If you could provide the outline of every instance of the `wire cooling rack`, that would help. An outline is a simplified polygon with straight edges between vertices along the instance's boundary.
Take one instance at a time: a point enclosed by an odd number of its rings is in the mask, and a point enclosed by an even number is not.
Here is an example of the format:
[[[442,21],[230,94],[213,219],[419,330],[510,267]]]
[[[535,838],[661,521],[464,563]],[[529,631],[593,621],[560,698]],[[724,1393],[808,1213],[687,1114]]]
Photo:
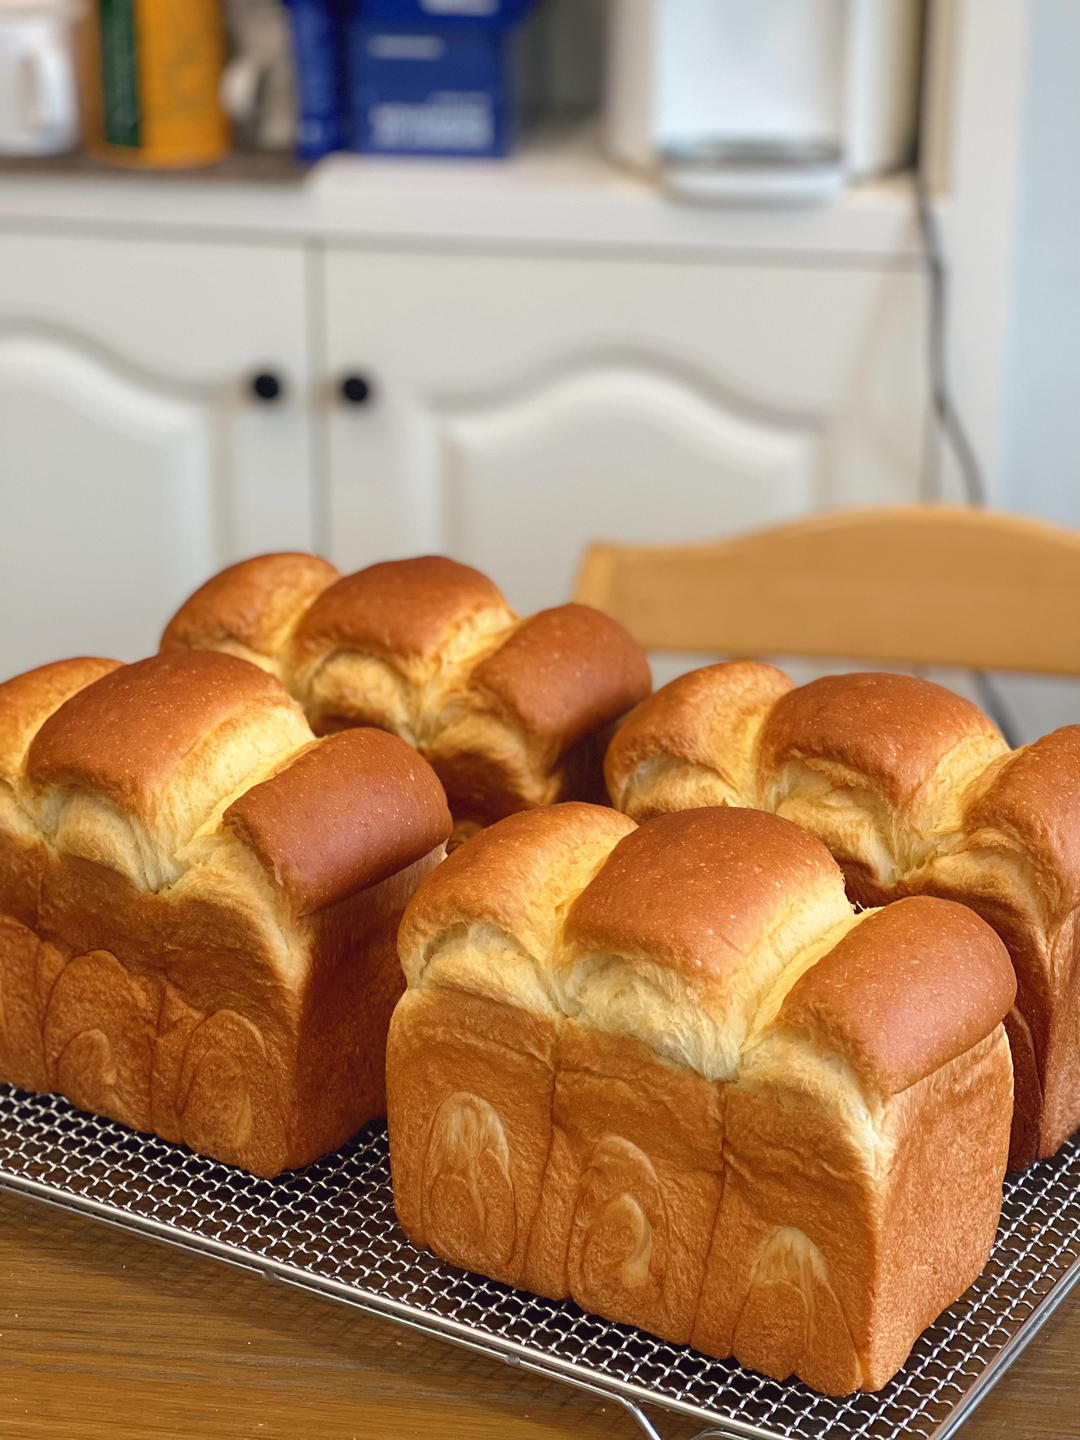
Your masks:
[[[718,1435],[768,1440],[946,1440],[1080,1277],[1080,1146],[1072,1140],[1057,1157],[1007,1181],[1001,1227],[990,1262],[977,1283],[918,1341],[906,1366],[881,1393],[837,1400],[819,1396],[799,1384],[784,1384],[582,1312],[575,1305],[544,1300],[462,1271],[412,1247],[397,1228],[392,1205],[385,1126],[370,1126],[352,1144],[302,1171],[265,1181],[80,1111],[56,1096],[34,1095],[0,1083],[0,1184],[223,1259],[596,1392],[623,1403],[648,1435],[660,1435],[639,1406],[649,1404],[689,1415]]]

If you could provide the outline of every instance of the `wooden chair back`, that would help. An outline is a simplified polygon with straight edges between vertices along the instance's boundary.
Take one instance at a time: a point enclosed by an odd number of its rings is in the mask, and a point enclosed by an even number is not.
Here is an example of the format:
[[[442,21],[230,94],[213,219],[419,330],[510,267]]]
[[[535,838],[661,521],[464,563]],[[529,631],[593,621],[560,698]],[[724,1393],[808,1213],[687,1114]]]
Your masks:
[[[746,536],[689,546],[625,546],[597,543],[586,552],[575,596],[615,617],[648,649],[707,651],[729,657],[776,655],[835,657],[905,664],[1080,675],[1080,534],[1039,521],[991,511],[928,505],[823,513]]]

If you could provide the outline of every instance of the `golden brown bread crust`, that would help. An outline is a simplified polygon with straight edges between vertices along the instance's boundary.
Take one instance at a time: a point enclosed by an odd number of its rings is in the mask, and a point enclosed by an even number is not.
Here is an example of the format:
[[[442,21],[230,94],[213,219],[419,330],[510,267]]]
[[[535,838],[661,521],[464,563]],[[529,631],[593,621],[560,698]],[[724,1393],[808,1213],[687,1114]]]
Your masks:
[[[239,562],[218,573],[193,593],[167,625],[160,646],[163,651],[206,649],[226,650],[280,675],[280,657],[297,622],[319,594],[339,578],[336,568],[319,557],[303,553],[274,553]]]
[[[27,751],[43,721],[75,693],[118,667],[119,661],[85,657],[43,666],[0,684],[0,908],[22,925],[34,925],[43,867],[43,856],[37,844],[37,830],[20,793]]]
[[[618,840],[638,828],[627,817],[607,808],[569,801],[559,805],[520,812],[479,833],[451,854],[405,911],[399,935],[399,952],[408,978],[419,980],[439,936],[459,925],[480,923],[501,929],[532,955],[551,945],[551,915],[576,896]]]
[[[1016,1068],[1016,1109],[1010,1166],[1016,1170],[1053,1153],[1080,1123],[1080,934],[1080,727],[1068,727],[1014,753],[976,707],[940,687],[908,676],[838,675],[778,693],[750,727],[715,723],[736,710],[756,668],[763,693],[776,680],[773,668],[740,662],[709,667],[662,690],[638,707],[609,746],[605,771],[613,801],[636,819],[711,803],[758,807],[786,817],[823,839],[843,867],[852,899],[871,906],[918,894],[962,901],[995,928],[1007,947],[1016,973],[1017,1002],[1007,1024]]]
[[[975,836],[981,831],[1000,832],[1016,852],[1025,855],[1038,870],[1051,914],[1062,917],[1080,905],[1080,724],[1061,728],[1014,752],[993,772],[988,785],[975,795],[966,812],[966,830]]]
[[[570,800],[603,800],[602,757],[612,724],[648,691],[652,680],[644,654],[620,625],[586,606],[569,605],[542,612],[519,625],[467,672],[462,685],[451,688],[420,746],[446,787],[459,826],[467,830],[534,806]]]
[[[645,655],[621,625],[589,606],[569,604],[540,612],[521,623],[504,643],[474,666],[470,684],[526,735],[550,766],[591,733],[603,729],[634,706],[651,690],[651,675]]]
[[[0,778],[11,780],[20,770],[28,747],[44,720],[75,693],[118,667],[120,662],[107,659],[84,657],[52,663],[24,673],[0,684]]]
[[[393,1015],[386,1063],[395,1207],[409,1238],[457,1263],[703,1350],[834,1393],[882,1386],[903,1362],[916,1335],[972,1282],[988,1255],[999,1212],[1011,1112],[1011,1064],[1001,1021],[1013,1000],[1013,972],[994,933],[964,908],[922,898],[859,918],[843,895],[842,874],[818,842],[774,817],[717,807],[646,822],[642,827],[593,806],[567,805],[511,817],[467,842],[417,890],[398,937],[409,987]],[[689,886],[685,915],[664,891]]]
[[[224,811],[224,823],[242,838],[289,897],[296,916],[306,915],[383,881],[447,841],[453,827],[443,792],[433,771],[403,741],[382,731],[361,728],[332,736],[302,752],[270,778],[250,788]],[[362,810],[356,804],[358,793],[365,797]]]
[[[264,1175],[307,1162],[339,1144],[383,1109],[385,1029],[403,983],[393,946],[404,902],[442,857],[451,822],[438,781],[417,754],[395,736],[358,732],[317,742],[280,682],[229,654],[176,652],[118,669],[102,661],[8,685],[0,696],[9,751],[17,734],[26,753],[0,790],[0,1076],[31,1088],[61,1091],[78,1104]]]
[[[511,624],[513,617],[497,587],[477,570],[441,556],[430,555],[404,560],[379,563],[337,581],[312,604],[295,632],[295,662],[298,666],[333,649],[345,647],[364,650],[385,659],[427,659],[448,641],[454,630],[485,612],[493,612],[501,624]]]
[[[1017,985],[1007,949],[990,927],[962,906],[929,897],[912,897],[879,909],[847,934],[790,989],[779,1012],[782,1022],[811,1031],[824,1044],[849,1061],[858,1072],[869,1074],[876,1089],[887,1096],[901,1092],[978,1044],[1010,1012]]]
[[[970,701],[940,686],[914,676],[870,672],[827,676],[788,691],[776,701],[762,727],[758,745],[758,767],[763,776],[771,777],[792,760],[825,760],[838,762],[863,778],[892,806],[907,805],[958,749],[984,739],[999,753],[1004,744],[997,729]]]
[[[606,954],[648,953],[654,961],[689,976],[721,977],[746,963],[746,957],[762,934],[770,935],[791,919],[802,903],[824,901],[847,914],[842,876],[825,847],[800,828],[755,811],[705,808],[659,817],[628,834],[615,847],[600,872],[572,905],[563,930],[565,941],[579,951]]]
[[[323,736],[359,724],[393,731],[418,748],[440,774],[460,836],[518,810],[563,800],[603,798],[602,758],[610,727],[651,688],[646,656],[620,625],[588,607],[568,604],[519,622],[491,581],[472,568],[436,555],[376,564],[324,588],[309,606],[304,592],[289,609],[289,625],[266,627],[276,636],[271,655],[251,656],[278,674],[301,703],[314,732]],[[246,585],[250,592],[242,603],[257,614],[262,570],[280,557],[264,557],[229,571],[230,583],[221,590],[211,581],[166,630],[168,641],[237,651],[238,626],[232,619]],[[287,590],[288,566],[274,580]],[[214,605],[221,598],[223,617],[215,622]]]
[[[676,678],[642,703],[619,727],[605,757],[605,779],[612,802],[622,809],[620,792],[624,783],[641,766],[661,755],[677,757],[692,767],[704,767],[717,783],[708,803],[728,803],[729,795],[742,795],[755,780],[736,762],[731,775],[717,768],[716,747],[710,744],[711,736],[739,736],[742,744],[730,747],[730,759],[737,761],[742,753],[748,753],[763,721],[776,702],[792,688],[792,681],[776,667],[752,661],[728,662],[722,687],[712,683],[717,667],[704,667]],[[639,802],[636,819],[648,818]]]
[[[196,750],[217,743],[251,723],[253,718],[277,710],[300,716],[299,708],[271,675],[228,654],[208,651],[158,655],[115,670],[79,691],[41,726],[29,749],[27,772],[29,783],[40,792],[49,787],[85,787],[102,792],[121,805],[140,813],[163,787],[167,787]]]

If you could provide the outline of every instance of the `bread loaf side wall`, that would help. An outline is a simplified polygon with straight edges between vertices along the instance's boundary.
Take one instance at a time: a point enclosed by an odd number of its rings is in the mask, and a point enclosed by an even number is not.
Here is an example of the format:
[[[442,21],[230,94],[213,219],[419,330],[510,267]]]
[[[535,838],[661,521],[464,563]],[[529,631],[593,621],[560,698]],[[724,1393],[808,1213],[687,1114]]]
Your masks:
[[[664,1063],[637,1041],[582,1032],[574,1021],[525,1016],[508,1005],[424,989],[408,992],[394,1013],[388,1050],[388,1100],[395,1206],[409,1240],[463,1267],[555,1299],[572,1298],[583,1308],[781,1378],[794,1374],[826,1394],[881,1388],[904,1362],[916,1337],[979,1275],[994,1238],[1006,1159],[1012,1064],[1004,1030],[890,1102],[877,1121],[886,1137],[869,1169],[863,1138],[803,1091],[714,1082]]]
[[[442,857],[451,822],[434,774],[401,741],[369,731],[317,743],[278,683],[226,656],[168,655],[109,675],[125,696],[103,746],[60,713],[43,748],[55,771],[58,755],[71,754],[57,782],[44,762],[35,770],[34,728],[25,726],[0,778],[0,1076],[30,1089],[62,1092],[77,1105],[265,1176],[312,1161],[385,1110],[384,1037],[403,982],[395,951],[397,925],[409,896]],[[170,699],[188,667],[218,708],[249,706],[253,756],[273,756],[237,787],[234,769],[194,749],[181,726],[202,746],[197,713],[187,714]],[[126,811],[105,789],[131,788],[139,806]],[[153,736],[164,726],[173,750],[156,750]],[[100,694],[82,708],[110,713]],[[10,683],[21,693],[34,675]],[[316,831],[311,808],[325,817]],[[116,743],[122,724],[131,737]]]
[[[303,1165],[340,1145],[369,1120],[385,1112],[384,1036],[403,984],[394,946],[401,909],[419,882],[442,857],[442,847],[407,870],[304,921],[299,950],[312,978],[299,992],[273,978],[273,960],[226,906],[156,904],[162,897],[127,897],[126,918],[142,908],[144,925],[116,929],[112,946],[99,923],[92,925],[90,949],[63,943],[52,924],[41,927],[50,937],[0,913],[0,1076],[25,1088],[63,1093],[77,1105],[263,1175]],[[112,897],[127,883],[110,873],[95,891]],[[155,931],[159,942],[140,945]]]
[[[722,889],[717,905],[727,931],[702,930],[699,953],[693,927],[656,931],[675,945],[666,973],[630,948],[603,966],[605,1004],[598,1009],[580,983],[579,939],[627,921],[610,907],[611,881],[645,887],[647,865],[664,864],[681,837],[664,831],[635,846],[600,812],[576,805],[514,818],[468,843],[419,891],[402,924],[402,960],[411,985],[393,1014],[388,1051],[388,1113],[396,1209],[409,1239],[462,1266],[724,1357],[837,1394],[884,1385],[905,1359],[917,1335],[974,1280],[985,1262],[997,1223],[1012,1104],[1012,1061],[1000,1018],[1014,993],[1006,958],[994,935],[962,911],[921,900],[887,921],[851,915],[841,926],[820,885],[827,876],[807,838],[791,850],[808,861],[794,898],[768,870],[760,829],[778,825],[788,846],[799,832],[762,816],[746,827],[745,893],[763,927],[780,912],[807,926],[800,949],[780,960],[786,940],[754,946]],[[905,970],[924,998],[947,980],[918,946],[960,916],[954,928],[968,959],[948,958],[951,940],[936,941],[960,993],[978,994],[983,968],[995,999],[977,998],[982,1020],[966,1009],[905,1028],[905,982],[891,983],[887,936],[906,937]],[[844,983],[805,988],[826,955],[840,957],[845,934],[847,972],[862,998],[882,986],[878,1016],[844,1010]],[[879,1045],[875,1072],[825,1039],[829,1004],[862,1044]],[[664,1041],[682,1021],[684,1003],[708,1036],[718,1026],[734,1037],[719,1048]],[[737,966],[718,995],[701,965]],[[653,925],[659,899],[634,912],[633,926]],[[559,844],[565,837],[584,859],[575,873]],[[712,822],[700,811],[683,829],[698,831]],[[672,907],[693,903],[673,884]],[[711,1077],[676,1051],[722,1072]]]

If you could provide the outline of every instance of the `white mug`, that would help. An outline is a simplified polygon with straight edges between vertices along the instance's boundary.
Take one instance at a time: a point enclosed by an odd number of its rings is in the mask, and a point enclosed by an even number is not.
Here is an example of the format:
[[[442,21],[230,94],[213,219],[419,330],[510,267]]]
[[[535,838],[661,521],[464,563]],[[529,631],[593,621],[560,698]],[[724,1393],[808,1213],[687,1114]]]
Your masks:
[[[11,155],[44,155],[60,153],[74,148],[79,141],[80,119],[76,26],[83,10],[74,0],[0,0],[0,153]]]

